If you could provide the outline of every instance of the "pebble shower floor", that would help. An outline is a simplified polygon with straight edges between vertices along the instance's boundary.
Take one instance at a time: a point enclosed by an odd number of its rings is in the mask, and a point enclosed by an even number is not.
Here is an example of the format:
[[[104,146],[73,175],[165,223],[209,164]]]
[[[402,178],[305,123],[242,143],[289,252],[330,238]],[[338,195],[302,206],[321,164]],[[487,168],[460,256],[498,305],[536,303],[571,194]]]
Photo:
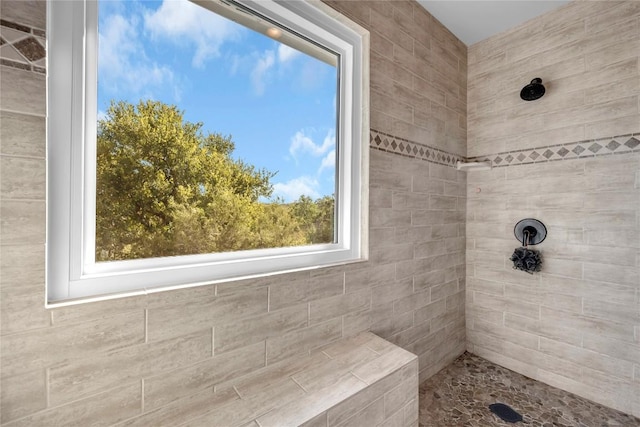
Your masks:
[[[631,427],[640,427],[640,419],[609,408],[534,380],[494,364],[469,353],[464,353],[449,366],[420,385],[420,404],[419,427],[529,426],[536,427],[612,427],[616,426]],[[505,403],[524,416],[523,422],[511,423],[503,421],[491,412],[488,407],[494,403]]]

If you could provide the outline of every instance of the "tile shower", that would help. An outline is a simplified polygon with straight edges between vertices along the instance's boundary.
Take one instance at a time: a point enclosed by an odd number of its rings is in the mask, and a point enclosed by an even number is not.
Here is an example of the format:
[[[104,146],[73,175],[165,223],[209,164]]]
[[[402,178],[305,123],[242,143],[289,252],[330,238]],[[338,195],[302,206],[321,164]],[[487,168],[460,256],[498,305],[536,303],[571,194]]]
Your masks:
[[[325,1],[371,32],[371,69],[370,260],[364,263],[290,275],[44,310],[45,74],[41,48],[45,29],[44,1],[3,1],[0,5],[0,46],[1,214],[2,222],[0,303],[1,425],[118,424],[163,408],[174,407],[230,378],[368,329],[418,355],[421,383],[435,374],[467,350],[494,363],[629,414],[640,416],[640,113],[640,2],[575,2],[514,29],[467,48],[414,1]],[[536,217],[547,224],[549,235],[540,248],[545,259],[542,273],[531,276],[511,269],[507,259],[518,243],[513,236],[514,223],[525,217]],[[548,90],[542,99],[525,104],[517,95],[522,86],[541,75]],[[489,171],[460,172],[454,168],[456,161],[491,159],[495,167]],[[279,297],[277,308],[270,305],[269,295]]]

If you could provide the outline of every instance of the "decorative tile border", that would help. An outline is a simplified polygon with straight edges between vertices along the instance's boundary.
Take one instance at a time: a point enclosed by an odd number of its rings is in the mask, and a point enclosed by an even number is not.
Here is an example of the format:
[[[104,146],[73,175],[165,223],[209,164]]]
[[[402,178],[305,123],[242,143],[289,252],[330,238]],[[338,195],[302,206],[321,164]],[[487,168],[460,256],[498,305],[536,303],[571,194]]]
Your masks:
[[[43,30],[29,27],[4,20],[0,20],[0,64],[14,68],[46,74],[46,42],[45,38],[46,34]]]
[[[490,161],[493,167],[502,167],[534,163],[539,163],[620,154],[640,152],[640,134],[629,134],[612,137],[539,147],[521,150],[517,150],[467,158],[425,145],[371,129],[370,134],[370,147],[379,150],[408,157],[415,158],[439,164],[455,167],[457,162],[477,162]]]
[[[587,140],[569,143],[538,147],[529,149],[504,152],[483,156],[473,157],[466,160],[468,161],[491,161],[493,167],[501,167],[524,164],[537,163],[565,160],[604,156],[608,155],[640,152],[640,134],[629,134],[593,140]]]
[[[428,161],[434,163],[455,167],[458,161],[465,161],[464,157],[419,143],[411,141],[371,129],[370,132],[370,147],[379,150]]]

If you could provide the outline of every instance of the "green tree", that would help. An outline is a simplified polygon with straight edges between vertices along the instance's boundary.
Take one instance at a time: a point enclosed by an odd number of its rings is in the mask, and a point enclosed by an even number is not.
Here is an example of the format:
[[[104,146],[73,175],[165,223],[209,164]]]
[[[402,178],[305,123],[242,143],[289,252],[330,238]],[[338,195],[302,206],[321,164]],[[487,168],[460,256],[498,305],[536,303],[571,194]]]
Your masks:
[[[325,243],[330,243],[334,241],[334,208],[335,204],[333,196],[325,196],[315,201],[303,194],[299,199],[292,204],[291,209],[293,213],[307,237],[308,243],[312,244]]]
[[[273,195],[270,180],[274,174],[232,158],[234,144],[229,136],[202,133],[202,124],[186,122],[177,107],[153,101],[140,101],[136,106],[126,102],[111,103],[104,119],[98,121],[97,150],[96,256],[99,261],[171,256],[307,244],[308,240],[294,215],[279,203],[261,203]]]

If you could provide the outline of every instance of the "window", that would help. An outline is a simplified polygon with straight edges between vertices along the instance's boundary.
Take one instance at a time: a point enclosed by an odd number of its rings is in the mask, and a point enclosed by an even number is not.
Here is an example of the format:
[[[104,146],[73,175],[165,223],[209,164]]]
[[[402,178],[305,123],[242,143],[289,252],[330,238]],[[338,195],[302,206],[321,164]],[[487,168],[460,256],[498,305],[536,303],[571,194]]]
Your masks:
[[[361,260],[366,258],[367,109],[368,69],[366,33],[322,4],[300,2],[196,0],[128,1],[49,2],[47,258],[47,290],[49,303],[203,284]]]

